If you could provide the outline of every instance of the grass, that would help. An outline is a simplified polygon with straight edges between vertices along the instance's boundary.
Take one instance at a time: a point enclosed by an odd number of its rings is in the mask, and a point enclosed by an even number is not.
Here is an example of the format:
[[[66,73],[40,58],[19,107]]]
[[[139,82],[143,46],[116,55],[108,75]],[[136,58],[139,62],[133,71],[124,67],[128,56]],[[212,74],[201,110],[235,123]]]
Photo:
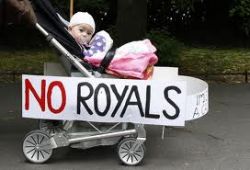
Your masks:
[[[25,49],[27,50],[1,50],[0,53],[0,83],[9,83],[13,82],[20,81],[21,77],[21,74],[25,73],[28,74],[38,74],[42,75],[43,73],[43,68],[44,62],[52,61],[50,62],[57,61],[57,59],[55,53],[50,49],[43,49],[29,50]]]
[[[43,63],[45,62],[52,61],[56,61],[55,53],[52,50],[48,49],[41,49],[37,50],[24,50],[10,51],[4,50],[0,51],[0,58],[1,56],[0,65],[0,71],[3,72],[9,71],[18,72],[25,72],[30,73],[28,72],[35,73],[43,73]]]
[[[194,74],[214,74],[219,73],[223,74],[230,73],[241,73],[247,70],[250,71],[250,49],[235,48],[231,49],[209,48],[185,48],[182,53],[181,60],[181,68],[184,72]]]

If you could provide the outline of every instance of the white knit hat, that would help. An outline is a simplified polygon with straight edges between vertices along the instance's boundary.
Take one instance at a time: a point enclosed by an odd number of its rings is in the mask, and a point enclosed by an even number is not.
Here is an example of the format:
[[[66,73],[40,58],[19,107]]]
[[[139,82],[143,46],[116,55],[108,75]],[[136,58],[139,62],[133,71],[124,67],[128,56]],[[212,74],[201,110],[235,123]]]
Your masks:
[[[89,13],[85,12],[78,12],[76,13],[71,17],[70,22],[68,26],[72,26],[70,27],[80,24],[86,24],[90,25],[93,29],[93,32],[95,32],[95,22],[93,18]]]

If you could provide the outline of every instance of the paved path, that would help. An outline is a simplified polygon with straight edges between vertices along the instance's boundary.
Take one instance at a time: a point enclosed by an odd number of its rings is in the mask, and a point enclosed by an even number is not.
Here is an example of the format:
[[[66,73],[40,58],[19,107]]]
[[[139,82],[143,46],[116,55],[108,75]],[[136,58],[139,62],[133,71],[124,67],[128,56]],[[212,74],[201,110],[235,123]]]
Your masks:
[[[114,147],[98,147],[86,150],[82,150],[67,148],[62,148],[55,150],[50,161],[45,164],[37,165],[26,162],[22,153],[22,140],[26,133],[37,128],[37,120],[21,119],[21,84],[10,85],[0,85],[0,169],[33,169],[38,170],[53,169],[87,169],[96,170],[100,169],[117,170],[129,170],[133,169],[140,170],[150,170],[154,169],[167,170],[248,170],[250,166],[250,135],[249,131],[250,127],[250,85],[245,84],[237,85],[210,85],[210,111],[206,116],[200,119],[186,124],[185,128],[167,128],[166,135],[165,141],[161,139],[161,127],[157,126],[147,126],[147,139],[146,144],[147,150],[147,154],[142,165],[135,167],[129,167],[121,165],[118,160]]]

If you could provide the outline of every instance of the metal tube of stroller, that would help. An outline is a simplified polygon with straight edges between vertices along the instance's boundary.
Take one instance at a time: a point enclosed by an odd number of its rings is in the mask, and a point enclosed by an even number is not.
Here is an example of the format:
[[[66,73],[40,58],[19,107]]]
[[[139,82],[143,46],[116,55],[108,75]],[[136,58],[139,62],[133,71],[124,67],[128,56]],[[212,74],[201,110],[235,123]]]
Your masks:
[[[128,130],[116,132],[109,133],[103,134],[101,134],[90,136],[79,137],[69,138],[68,141],[70,144],[73,143],[75,143],[87,141],[101,139],[115,137],[130,135],[135,134],[137,133],[136,129],[131,129],[133,130]]]
[[[70,62],[84,75],[87,77],[92,78],[94,78],[94,76],[89,72],[88,71],[86,68],[81,65],[79,61],[76,61],[78,60],[62,46],[56,39],[52,37],[50,41],[52,45],[53,44],[63,55],[65,55]],[[49,33],[44,29],[43,28],[40,24],[36,23],[36,27],[44,36],[48,37],[49,35]]]

